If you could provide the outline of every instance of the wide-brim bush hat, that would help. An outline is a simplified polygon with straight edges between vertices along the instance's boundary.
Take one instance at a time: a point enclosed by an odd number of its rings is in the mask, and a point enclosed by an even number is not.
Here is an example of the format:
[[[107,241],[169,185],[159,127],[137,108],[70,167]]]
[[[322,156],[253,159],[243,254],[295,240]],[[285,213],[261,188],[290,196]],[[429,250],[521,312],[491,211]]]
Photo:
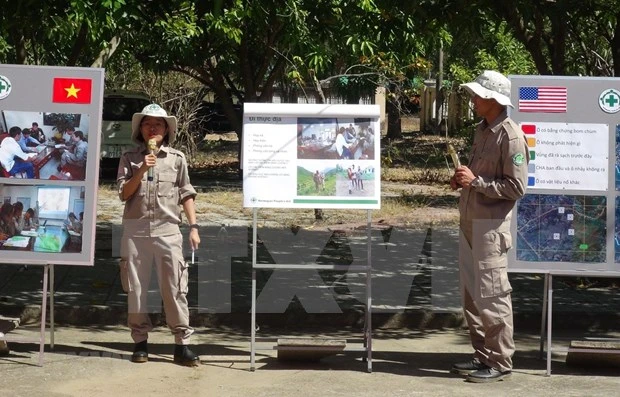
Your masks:
[[[510,80],[499,72],[490,70],[486,70],[476,78],[474,82],[459,85],[466,90],[469,94],[473,96],[475,95],[485,99],[495,99],[500,105],[514,107],[511,102],[510,98],[511,84]]]
[[[158,117],[164,118],[168,126],[168,143],[171,145],[175,140],[177,128],[177,120],[175,116],[168,116],[166,111],[159,105],[153,103],[144,107],[142,111],[133,115],[132,120],[132,140],[136,143],[142,143],[142,141],[138,139],[141,135],[140,130],[140,123],[145,116]]]

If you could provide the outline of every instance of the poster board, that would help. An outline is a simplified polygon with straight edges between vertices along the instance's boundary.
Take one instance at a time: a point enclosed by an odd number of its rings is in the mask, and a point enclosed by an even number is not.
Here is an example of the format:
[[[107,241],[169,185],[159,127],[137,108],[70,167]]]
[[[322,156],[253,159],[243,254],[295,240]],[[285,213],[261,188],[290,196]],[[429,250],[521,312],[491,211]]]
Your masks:
[[[379,123],[380,110],[378,105],[279,104],[263,103],[244,103],[242,152],[244,208],[325,208],[380,209],[381,185]]]
[[[516,205],[511,226],[514,249],[509,251],[509,271],[590,276],[620,276],[620,197],[620,162],[618,154],[620,150],[620,80],[613,78],[550,76],[509,76],[512,85],[511,98],[514,108],[510,110],[510,116],[524,131],[530,152],[527,193]]]
[[[13,264],[56,264],[93,266],[94,262],[94,249],[102,104],[104,81],[104,69],[94,68],[19,65],[0,65],[0,126],[2,137],[0,144],[0,196],[6,204],[15,205],[18,201],[24,204],[23,215],[31,208],[34,214],[0,243],[0,263]],[[23,148],[13,135],[18,129],[22,130],[19,138],[26,136],[24,129],[37,141],[25,140]],[[75,214],[75,220],[68,215]]]

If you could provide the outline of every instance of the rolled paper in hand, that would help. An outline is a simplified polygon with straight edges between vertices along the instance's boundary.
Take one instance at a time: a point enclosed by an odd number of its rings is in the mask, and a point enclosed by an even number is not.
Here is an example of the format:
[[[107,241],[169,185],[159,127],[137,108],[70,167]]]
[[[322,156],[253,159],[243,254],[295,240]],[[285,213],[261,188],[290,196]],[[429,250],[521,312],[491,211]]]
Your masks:
[[[447,149],[449,155],[450,155],[455,169],[461,166],[460,160],[459,159],[458,154],[452,145],[453,144],[448,144]]]
[[[157,144],[155,139],[149,139],[148,143],[148,147],[151,152],[151,154],[155,154],[155,152],[157,149]],[[147,177],[148,181],[153,181],[153,166],[148,169]]]

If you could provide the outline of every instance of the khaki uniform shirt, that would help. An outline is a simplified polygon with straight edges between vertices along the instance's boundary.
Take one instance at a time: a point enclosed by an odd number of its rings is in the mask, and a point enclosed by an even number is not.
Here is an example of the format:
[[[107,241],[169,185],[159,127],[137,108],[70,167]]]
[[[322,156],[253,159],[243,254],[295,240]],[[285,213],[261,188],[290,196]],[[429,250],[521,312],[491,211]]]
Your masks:
[[[188,197],[193,197],[197,194],[189,179],[186,159],[183,153],[167,146],[163,145],[157,154],[157,161],[153,169],[153,181],[147,181],[147,173],[144,174],[141,184],[133,195],[126,201],[123,217],[124,232],[136,237],[158,237],[171,235],[179,233],[179,225],[181,221],[181,202]],[[120,158],[117,180],[118,192],[121,199],[124,185],[142,165],[145,156],[148,152],[145,144],[126,151]]]
[[[490,124],[484,120],[477,126],[471,151],[468,166],[476,177],[469,187],[462,189],[459,203],[460,219],[460,225],[468,240],[472,235],[472,227],[474,220],[494,220],[498,231],[508,233],[511,213],[516,201],[524,195],[527,185],[528,173],[529,151],[522,131],[518,125],[507,116],[506,111]]]

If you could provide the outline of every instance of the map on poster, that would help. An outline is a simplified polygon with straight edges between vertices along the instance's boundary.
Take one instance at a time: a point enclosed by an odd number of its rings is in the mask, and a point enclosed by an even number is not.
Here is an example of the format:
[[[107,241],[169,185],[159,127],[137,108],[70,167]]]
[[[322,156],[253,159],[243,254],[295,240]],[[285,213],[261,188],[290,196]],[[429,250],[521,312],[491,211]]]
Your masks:
[[[319,105],[297,104],[261,104],[245,103],[244,110],[242,163],[244,172],[243,186],[245,207],[300,208],[331,208],[380,209],[380,157],[379,136],[374,136],[379,132],[378,105]]]
[[[607,200],[606,196],[558,195],[528,194],[517,203],[517,237],[516,256],[518,260],[534,262],[576,262],[597,263],[606,262],[606,234]]]
[[[620,263],[620,197],[616,197],[615,204],[615,214],[614,237],[614,245],[615,249],[614,254],[614,263]]]

